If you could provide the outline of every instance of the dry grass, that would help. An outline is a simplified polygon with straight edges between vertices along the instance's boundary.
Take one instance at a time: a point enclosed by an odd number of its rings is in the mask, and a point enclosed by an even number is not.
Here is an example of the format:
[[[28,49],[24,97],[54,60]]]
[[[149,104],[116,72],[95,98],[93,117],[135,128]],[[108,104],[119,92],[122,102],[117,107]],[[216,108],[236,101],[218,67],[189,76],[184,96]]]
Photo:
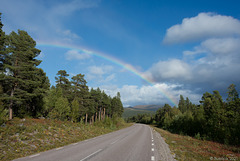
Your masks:
[[[95,123],[95,125],[86,125],[78,123],[64,122],[45,119],[20,119],[16,118],[7,122],[6,127],[0,127],[0,161],[6,161],[30,155],[69,144],[87,139],[94,137],[114,131],[124,127],[129,126],[129,124],[126,124],[121,121],[117,122],[116,126],[109,126],[101,122]]]
[[[159,128],[154,127],[156,131],[158,131],[165,140],[166,142],[169,146],[172,152],[176,154],[176,159],[182,161],[191,161],[198,160],[196,161],[213,160],[240,160],[240,147],[229,146],[222,144],[210,141],[199,140],[188,136],[184,136],[176,134],[173,134],[169,132]]]

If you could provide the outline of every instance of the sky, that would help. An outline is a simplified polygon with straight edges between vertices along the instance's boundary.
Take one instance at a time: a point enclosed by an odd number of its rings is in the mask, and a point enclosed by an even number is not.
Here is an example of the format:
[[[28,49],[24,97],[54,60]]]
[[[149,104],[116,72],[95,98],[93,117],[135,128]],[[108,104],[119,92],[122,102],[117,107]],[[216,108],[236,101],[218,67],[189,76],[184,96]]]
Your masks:
[[[103,0],[21,0],[0,0],[0,10],[2,14],[3,30],[8,34],[13,31],[24,30],[35,40],[41,53],[38,57],[43,62],[38,66],[46,72],[51,84],[55,86],[55,75],[60,70],[66,70],[69,75],[69,79],[76,74],[84,74],[89,88],[99,88],[109,95],[114,96],[119,92],[124,106],[146,105],[155,104],[161,105],[167,103],[173,106],[178,104],[179,96],[187,97],[194,103],[199,104],[203,93],[218,90],[225,100],[228,86],[233,83],[237,86],[237,90],[240,91],[240,9],[239,11],[240,1],[236,0],[221,1],[217,0],[199,0],[195,1],[189,0],[180,1],[176,0]]]

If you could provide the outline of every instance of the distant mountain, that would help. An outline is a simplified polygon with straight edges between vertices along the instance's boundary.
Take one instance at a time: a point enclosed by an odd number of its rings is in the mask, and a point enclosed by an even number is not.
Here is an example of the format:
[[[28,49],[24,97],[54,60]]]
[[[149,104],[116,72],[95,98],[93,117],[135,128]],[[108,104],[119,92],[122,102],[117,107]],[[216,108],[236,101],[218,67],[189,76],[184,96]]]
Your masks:
[[[154,115],[158,109],[162,107],[163,106],[157,105],[140,105],[132,107],[124,108],[124,112],[122,117],[125,118],[131,117],[133,116],[137,116],[139,114],[147,114]]]
[[[144,110],[153,111],[157,111],[158,109],[164,107],[161,105],[136,105],[138,106],[130,107],[131,108],[139,110]]]

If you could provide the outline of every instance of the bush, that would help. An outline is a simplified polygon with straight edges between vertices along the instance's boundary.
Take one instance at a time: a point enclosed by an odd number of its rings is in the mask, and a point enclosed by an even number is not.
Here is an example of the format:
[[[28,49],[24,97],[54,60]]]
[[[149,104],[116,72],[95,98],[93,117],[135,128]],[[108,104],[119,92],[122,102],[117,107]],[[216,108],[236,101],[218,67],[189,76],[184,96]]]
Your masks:
[[[201,140],[201,138],[200,133],[196,133],[198,134],[195,134],[194,138],[199,139],[197,140]]]
[[[7,121],[8,117],[8,110],[7,109],[3,109],[5,108],[0,104],[0,126]]]

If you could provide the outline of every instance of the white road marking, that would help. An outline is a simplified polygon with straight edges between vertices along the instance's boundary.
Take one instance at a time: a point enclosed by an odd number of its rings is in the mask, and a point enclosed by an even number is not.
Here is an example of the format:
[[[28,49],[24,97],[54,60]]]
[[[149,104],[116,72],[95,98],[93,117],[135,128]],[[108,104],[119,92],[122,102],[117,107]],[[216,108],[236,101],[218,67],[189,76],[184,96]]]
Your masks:
[[[80,160],[81,161],[83,161],[97,153],[103,150],[101,149],[100,149],[95,152]]]
[[[154,146],[154,143],[152,143],[152,146]]]
[[[151,139],[153,139],[153,135],[151,127],[148,126],[150,130],[151,134]]]
[[[79,143],[74,143],[71,145],[77,145]]]
[[[152,151],[154,151],[154,148],[152,148]]]
[[[120,139],[118,139],[116,140],[110,144],[114,144]]]
[[[154,142],[153,138],[152,141],[153,142]]]
[[[32,158],[40,155],[41,154],[37,154],[29,156],[29,158]]]
[[[64,148],[62,147],[58,147],[60,148],[56,148],[55,150],[60,150]]]
[[[154,161],[155,159],[155,157],[153,156],[151,156],[151,161]]]

